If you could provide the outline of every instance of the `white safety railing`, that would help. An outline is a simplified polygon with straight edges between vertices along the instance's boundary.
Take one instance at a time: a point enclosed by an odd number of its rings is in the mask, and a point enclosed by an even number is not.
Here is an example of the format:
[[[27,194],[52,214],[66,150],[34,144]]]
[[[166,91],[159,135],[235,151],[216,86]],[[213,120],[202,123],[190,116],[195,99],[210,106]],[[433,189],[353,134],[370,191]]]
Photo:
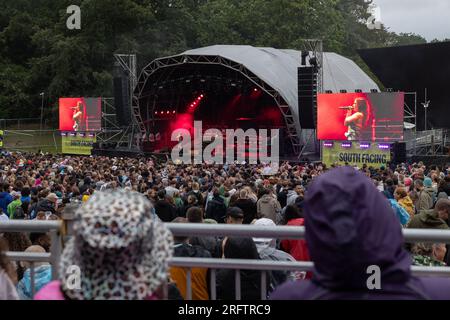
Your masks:
[[[236,300],[240,300],[241,296],[240,279],[240,270],[254,270],[261,271],[261,300],[267,299],[267,272],[272,271],[311,271],[315,268],[313,262],[292,262],[236,259],[224,259],[190,258],[174,257],[169,266],[187,268],[186,287],[186,299],[191,301],[192,295],[192,285],[190,276],[192,268],[206,268],[210,269],[210,297],[213,301],[217,299],[216,285],[216,270],[225,269],[230,269],[235,270],[235,294]],[[206,236],[251,237],[285,239],[303,239],[305,236],[305,227],[280,226],[274,227],[264,227],[249,225],[233,225],[187,224],[173,224],[166,224],[174,236],[192,236],[199,237]],[[423,242],[430,243],[443,243],[450,244],[450,230],[412,229],[403,229],[404,238],[407,243]],[[431,267],[411,266],[411,270],[414,275],[423,276],[433,276],[450,277],[450,267]]]
[[[60,231],[63,223],[59,221],[29,221],[11,220],[13,221],[0,222],[0,234],[4,232],[14,232],[37,233],[49,233],[51,240],[50,253],[11,252],[13,251],[6,252],[6,256],[13,261],[23,261],[30,262],[30,278],[32,295],[34,296],[35,292],[35,263],[42,262],[49,262],[52,267],[52,279],[58,279],[59,271],[59,262],[62,251],[62,240]]]
[[[217,270],[224,269],[235,270],[235,291],[236,301],[241,299],[240,270],[252,270],[261,271],[261,299],[266,300],[267,293],[268,272],[277,270],[284,271],[311,271],[314,267],[313,262],[292,262],[236,259],[196,258],[173,257],[168,264],[173,267],[187,268],[186,285],[186,296],[188,300],[192,299],[192,268],[206,268],[210,270],[210,299],[217,300],[216,283]],[[205,224],[175,224],[169,223],[165,225],[170,229],[174,236],[199,237],[205,236],[224,237],[251,237],[285,239],[303,239],[305,235],[305,228],[284,226],[270,227],[264,227],[249,225],[227,225],[221,224],[217,225]],[[6,254],[12,261],[25,261],[30,262],[30,273],[33,295],[34,293],[34,262],[49,262],[52,266],[52,279],[57,279],[59,274],[58,265],[62,250],[62,241],[60,233],[61,221],[11,221],[0,223],[0,232],[49,232],[51,239],[51,253],[45,253],[6,252]],[[406,243],[422,242],[450,244],[450,230],[412,229],[404,229],[403,232]],[[450,277],[450,267],[425,267],[411,266],[412,274],[423,276],[433,276]]]

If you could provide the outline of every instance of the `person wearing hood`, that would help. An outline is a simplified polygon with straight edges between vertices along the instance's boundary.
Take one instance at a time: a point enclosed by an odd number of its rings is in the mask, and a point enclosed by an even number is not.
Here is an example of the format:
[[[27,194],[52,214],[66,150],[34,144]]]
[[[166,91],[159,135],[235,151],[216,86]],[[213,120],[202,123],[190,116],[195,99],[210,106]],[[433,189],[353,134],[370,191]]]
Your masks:
[[[14,215],[16,211],[16,209],[20,207],[22,204],[21,199],[21,195],[19,192],[13,191],[11,194],[13,200],[7,207],[7,211],[10,219],[14,219]]]
[[[166,226],[153,218],[151,214],[152,205],[143,195],[123,190],[115,190],[108,192],[96,192],[87,203],[79,207],[75,213],[74,234],[65,245],[59,264],[59,271],[69,270],[75,266],[79,267],[82,275],[78,286],[68,285],[73,283],[73,273],[67,272],[59,272],[59,280],[50,282],[35,295],[34,300],[156,300],[164,298],[162,287],[168,280],[168,263],[173,253],[173,236]]]
[[[7,209],[8,206],[13,200],[12,196],[10,194],[10,188],[9,184],[6,183],[1,186],[2,193],[1,191],[0,194],[0,206],[3,210],[3,212],[8,212]]]
[[[399,204],[394,198],[394,195],[390,192],[386,190],[382,192],[386,197],[388,200],[398,219],[402,226],[406,226],[410,220],[410,216],[406,210],[401,206]]]
[[[305,239],[283,239],[280,243],[281,249],[288,253],[298,261],[310,261],[310,259]],[[286,226],[299,227],[304,225],[304,220],[303,216],[297,206],[291,205],[292,206],[287,206],[284,215],[284,221]]]
[[[270,238],[253,238],[258,251],[259,256],[261,260],[278,261],[293,262],[297,261],[289,253],[276,249],[276,239]],[[294,280],[295,278],[294,273],[289,271],[280,271],[271,271],[271,284],[273,288],[274,288],[288,280]],[[276,227],[275,223],[270,219],[262,218],[255,221],[253,225],[261,227]]]
[[[34,273],[35,290],[37,292],[46,285],[52,281],[52,272],[51,265],[46,262],[38,262],[33,265],[35,266]],[[17,290],[20,300],[29,300],[33,299],[33,295],[31,287],[30,262],[20,262],[21,266],[25,271],[23,277],[17,285]],[[44,247],[34,245],[27,248],[24,252],[37,253],[46,253]]]
[[[311,258],[314,263],[313,277],[311,281],[299,281],[282,285],[271,295],[271,299],[284,300],[317,300],[321,299],[330,300],[351,299],[366,300],[381,299],[385,300],[408,299],[450,299],[450,278],[422,278],[411,275],[411,255],[406,251],[401,227],[388,202],[367,177],[350,167],[342,167],[327,172],[314,180],[307,192],[305,202],[305,236]],[[376,275],[379,280],[371,282],[371,278]],[[369,271],[374,267],[378,272]]]
[[[404,188],[399,187],[395,189],[394,196],[395,199],[402,208],[406,210],[412,220],[413,216],[414,217],[415,212],[415,208],[412,200]]]
[[[409,222],[408,228],[415,229],[427,228],[428,229],[449,229],[449,225],[445,222],[449,219],[450,207],[450,200],[446,199],[440,199],[436,204],[434,209],[420,211],[419,214],[415,215],[413,219]]]
[[[280,222],[281,218],[281,208],[280,204],[276,198],[272,196],[272,191],[269,189],[263,189],[261,198],[257,202],[257,216],[260,218],[267,218],[272,220],[276,224]]]

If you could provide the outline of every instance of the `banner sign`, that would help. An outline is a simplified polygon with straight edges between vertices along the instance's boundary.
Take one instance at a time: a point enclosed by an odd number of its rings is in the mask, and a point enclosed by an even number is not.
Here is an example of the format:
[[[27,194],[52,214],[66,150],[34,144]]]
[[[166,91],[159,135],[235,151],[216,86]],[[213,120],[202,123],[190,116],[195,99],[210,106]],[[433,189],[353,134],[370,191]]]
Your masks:
[[[62,139],[62,154],[85,155],[91,155],[92,149],[93,149],[93,145],[96,141],[96,137],[94,134],[82,133],[77,133],[71,132],[73,133],[61,133]]]
[[[379,168],[386,167],[391,160],[390,145],[388,144],[368,143],[364,143],[344,141],[336,141],[332,142],[322,142],[322,162],[328,166],[335,165],[345,165],[356,166],[360,168],[365,164],[369,167]]]

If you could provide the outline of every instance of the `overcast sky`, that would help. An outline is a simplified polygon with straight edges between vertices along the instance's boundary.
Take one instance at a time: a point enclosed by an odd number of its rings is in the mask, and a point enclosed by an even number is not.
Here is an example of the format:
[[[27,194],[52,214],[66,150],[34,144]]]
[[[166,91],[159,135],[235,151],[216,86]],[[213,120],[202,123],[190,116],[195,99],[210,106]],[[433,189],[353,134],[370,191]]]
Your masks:
[[[441,40],[446,38],[450,38],[450,0],[374,0],[374,3],[379,7],[381,15],[381,22],[392,31],[399,33],[403,32],[407,33],[410,32],[418,34],[430,41],[436,38]]]

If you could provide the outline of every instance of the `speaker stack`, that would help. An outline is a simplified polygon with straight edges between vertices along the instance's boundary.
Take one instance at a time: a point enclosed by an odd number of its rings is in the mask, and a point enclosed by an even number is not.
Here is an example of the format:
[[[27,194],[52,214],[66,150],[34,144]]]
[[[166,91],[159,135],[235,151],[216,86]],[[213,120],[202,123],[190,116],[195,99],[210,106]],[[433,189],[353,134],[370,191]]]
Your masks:
[[[302,128],[307,129],[316,129],[317,107],[318,75],[318,71],[317,67],[313,66],[304,66],[298,68],[298,111],[300,124]]]

